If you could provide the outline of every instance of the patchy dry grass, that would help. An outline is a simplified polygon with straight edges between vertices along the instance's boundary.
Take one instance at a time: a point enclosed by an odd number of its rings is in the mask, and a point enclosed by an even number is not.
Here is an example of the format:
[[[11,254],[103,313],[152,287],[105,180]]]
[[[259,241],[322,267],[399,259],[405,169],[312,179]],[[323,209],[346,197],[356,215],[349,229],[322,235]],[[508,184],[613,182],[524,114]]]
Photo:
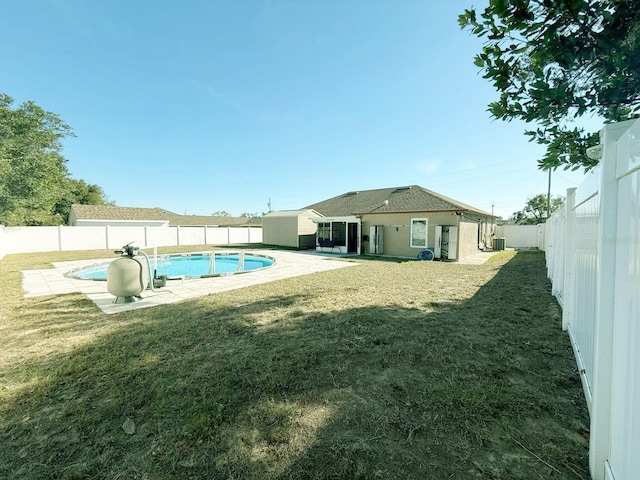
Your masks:
[[[171,305],[107,316],[80,294],[24,299],[20,287],[20,269],[42,268],[50,261],[109,256],[110,252],[77,252],[10,256],[0,261],[0,283],[3,293],[0,332],[0,477],[11,479],[70,478],[342,479],[587,479],[587,412],[568,338],[560,331],[560,315],[544,274],[543,254],[502,252],[485,265],[364,260],[356,267],[294,278]]]

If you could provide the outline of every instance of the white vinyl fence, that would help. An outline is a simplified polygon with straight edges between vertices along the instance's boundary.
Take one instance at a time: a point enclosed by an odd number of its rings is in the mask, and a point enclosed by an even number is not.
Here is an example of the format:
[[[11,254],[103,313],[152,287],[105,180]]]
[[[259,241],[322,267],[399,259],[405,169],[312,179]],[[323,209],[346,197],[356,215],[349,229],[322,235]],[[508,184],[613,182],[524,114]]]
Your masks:
[[[262,227],[220,227],[198,226],[153,227],[149,226],[62,226],[40,227],[0,227],[0,259],[6,254],[36,252],[108,249],[116,249],[131,242],[138,246],[217,245],[255,243],[262,243]]]
[[[601,133],[602,158],[598,167],[580,187],[568,190],[565,208],[551,217],[547,225],[547,273],[553,284],[553,291],[563,308],[563,328],[568,331],[577,361],[590,414],[590,469],[593,480],[634,480],[640,478],[640,119],[605,126]]]
[[[545,224],[539,224],[537,225],[511,225],[497,226],[495,232],[495,238],[505,238],[505,243],[507,248],[526,248],[543,250],[545,243]]]

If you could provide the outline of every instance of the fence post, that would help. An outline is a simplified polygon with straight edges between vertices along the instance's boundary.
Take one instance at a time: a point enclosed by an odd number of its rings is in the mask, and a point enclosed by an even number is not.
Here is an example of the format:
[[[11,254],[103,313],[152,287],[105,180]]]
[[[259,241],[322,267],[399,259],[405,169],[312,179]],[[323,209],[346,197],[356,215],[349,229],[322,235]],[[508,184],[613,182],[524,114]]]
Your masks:
[[[574,299],[575,277],[574,278],[575,258],[575,208],[576,188],[567,188],[566,207],[565,242],[564,249],[564,282],[563,291],[564,289],[562,316],[562,330],[567,331],[569,324],[573,322],[574,308],[573,303]]]
[[[546,224],[545,254],[547,272],[547,278],[551,279],[552,261],[552,244],[551,237],[552,239],[553,229],[552,222],[554,218],[555,212],[551,217],[547,219]]]
[[[552,214],[552,217],[545,222],[546,227],[545,232],[545,250],[549,258],[551,255],[550,251],[551,249],[551,241],[553,229],[551,221],[552,218],[554,218]]]
[[[62,227],[62,225],[58,225],[58,249],[56,250],[61,251],[63,250]]]
[[[617,152],[617,140],[630,127],[626,121],[618,124],[605,125],[601,132],[602,157],[600,161],[601,176],[599,192],[600,204],[599,212],[596,293],[596,314],[594,338],[594,370],[593,374],[591,420],[590,425],[590,468],[593,480],[603,480],[610,451],[611,403],[613,356],[613,323],[614,313],[616,253],[615,242],[611,242],[617,231],[617,210],[618,182],[616,176]]]
[[[6,242],[6,238],[5,229],[4,225],[0,224],[0,260],[4,257],[7,249]]]
[[[563,205],[558,211],[558,223],[556,227],[554,265],[553,292],[561,305],[564,309],[564,258],[566,251],[565,245],[566,209],[566,205]]]
[[[547,225],[546,223],[542,223],[537,225],[538,229],[538,249],[541,251],[545,251],[546,247],[546,240],[545,240]]]

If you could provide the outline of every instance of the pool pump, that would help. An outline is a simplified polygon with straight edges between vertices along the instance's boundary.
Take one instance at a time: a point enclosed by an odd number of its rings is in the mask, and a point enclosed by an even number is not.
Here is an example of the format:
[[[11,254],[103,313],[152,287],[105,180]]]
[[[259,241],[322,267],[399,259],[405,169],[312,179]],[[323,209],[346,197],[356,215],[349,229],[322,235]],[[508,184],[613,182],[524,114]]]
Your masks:
[[[149,274],[147,262],[135,257],[140,250],[129,243],[118,250],[113,252],[122,256],[110,263],[107,269],[107,288],[109,292],[116,297],[113,303],[130,303],[138,301],[142,299],[141,292],[146,289],[149,281]]]

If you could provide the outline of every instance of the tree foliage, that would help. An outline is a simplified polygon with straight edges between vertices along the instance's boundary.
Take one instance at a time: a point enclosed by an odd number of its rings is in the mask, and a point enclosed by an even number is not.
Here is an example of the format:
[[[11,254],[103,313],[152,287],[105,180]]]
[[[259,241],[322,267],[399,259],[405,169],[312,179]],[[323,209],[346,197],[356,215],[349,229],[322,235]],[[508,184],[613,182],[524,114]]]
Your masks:
[[[239,216],[241,217],[250,219],[261,218],[263,214],[262,214],[258,212],[244,212]]]
[[[489,111],[493,117],[508,121],[515,119],[538,123],[539,127],[526,132],[532,140],[547,146],[547,154],[538,162],[541,169],[569,168],[590,170],[597,163],[585,155],[586,148],[598,143],[598,135],[570,125],[575,118],[588,114],[601,116],[607,121],[619,121],[637,116],[640,111],[640,0],[492,0],[479,16],[475,9],[469,9],[459,16],[459,24],[486,41],[475,62],[499,93],[499,99],[489,104]]]
[[[547,196],[543,194],[539,194],[528,198],[527,202],[522,210],[516,212],[509,218],[517,224],[526,225],[534,225],[546,222],[548,211],[547,204]],[[551,203],[550,213],[557,211],[564,202],[563,197],[559,196],[551,197],[550,205]]]
[[[89,184],[80,179],[66,178],[65,184],[62,189],[62,195],[56,204],[54,210],[54,214],[57,218],[61,218],[63,223],[67,223],[71,209],[71,205],[75,204],[90,205],[114,205],[114,202],[107,200],[107,197],[102,188],[94,184]]]
[[[32,101],[25,102],[16,108],[12,108],[13,99],[5,94],[0,94],[0,223],[8,226],[17,225],[55,225],[66,223],[72,203],[84,203],[103,204],[107,201],[101,187],[70,178],[66,164],[67,160],[61,154],[62,148],[61,139],[74,135],[70,127],[55,114],[44,110]]]

